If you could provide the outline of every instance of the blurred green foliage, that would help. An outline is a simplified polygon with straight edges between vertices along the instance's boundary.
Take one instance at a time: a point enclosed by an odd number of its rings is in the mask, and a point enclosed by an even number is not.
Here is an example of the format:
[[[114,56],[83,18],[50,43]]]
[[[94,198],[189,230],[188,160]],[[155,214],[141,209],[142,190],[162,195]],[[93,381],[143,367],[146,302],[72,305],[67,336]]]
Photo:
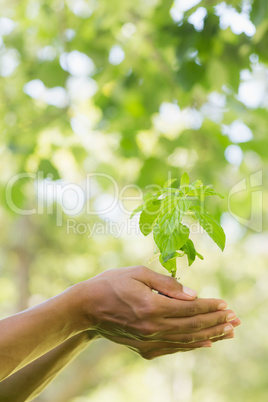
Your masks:
[[[87,174],[95,174],[92,191],[86,201],[94,210],[108,196],[113,194],[113,185],[98,173],[111,175],[120,189],[137,200],[126,200],[125,207],[131,212],[140,202],[139,192],[133,187],[125,189],[126,185],[136,185],[147,191],[149,185],[162,185],[170,176],[177,177],[186,170],[193,180],[198,177],[227,196],[225,202],[210,202],[209,209],[221,220],[227,232],[227,247],[223,255],[211,245],[208,239],[197,238],[199,252],[210,257],[185,270],[181,278],[184,283],[198,290],[200,296],[225,298],[243,321],[235,340],[215,345],[212,350],[167,357],[149,363],[118,346],[99,341],[75,362],[36,400],[60,402],[113,401],[226,402],[231,400],[247,402],[267,400],[267,282],[267,193],[262,185],[267,180],[268,70],[268,9],[266,0],[221,2],[208,0],[192,2],[188,7],[180,1],[62,0],[0,0],[0,128],[1,132],[0,157],[1,230],[0,235],[0,301],[2,317],[26,308],[56,294],[72,284],[86,279],[106,269],[146,263],[152,252],[153,240],[128,232],[116,237],[113,231],[84,233],[85,225],[105,224],[105,215],[84,213],[71,218],[76,230],[68,230],[71,216],[63,213],[61,225],[57,224],[61,211],[54,197],[41,213],[25,216],[14,212],[6,198],[6,188],[16,174],[41,175],[47,184],[74,183],[85,189]],[[37,208],[43,197],[37,198],[33,179],[27,175],[12,186],[12,199],[17,208]],[[228,201],[228,196],[236,184],[244,180],[246,184]],[[128,222],[128,214],[111,217],[119,224]],[[253,191],[263,193],[263,203],[253,195]],[[263,178],[254,186],[254,178],[257,171]],[[244,218],[244,226],[233,217],[232,213]],[[152,264],[153,268],[163,273],[158,264]],[[262,227],[254,225],[261,217]]]

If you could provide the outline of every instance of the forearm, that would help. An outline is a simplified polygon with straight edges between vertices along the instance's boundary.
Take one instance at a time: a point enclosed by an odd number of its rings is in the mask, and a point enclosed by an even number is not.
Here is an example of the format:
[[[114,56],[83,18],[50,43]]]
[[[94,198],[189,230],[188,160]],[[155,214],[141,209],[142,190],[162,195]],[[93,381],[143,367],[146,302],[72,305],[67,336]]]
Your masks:
[[[145,358],[150,358],[206,346],[211,346],[213,340],[233,331],[233,326],[227,323],[235,318],[235,314],[230,310],[226,310],[227,305],[223,300],[215,299],[198,299],[174,279],[151,271],[147,268],[141,266],[106,271],[89,280],[77,284],[59,295],[35,307],[0,322],[0,381],[4,379],[47,353],[72,337],[86,330],[94,330],[96,334],[126,346],[135,351]]]
[[[40,357],[64,342],[71,337],[86,329],[85,324],[79,310],[80,306],[80,298],[79,287],[75,286],[57,296],[48,300],[42,304],[0,321],[0,381],[4,379]]]
[[[83,350],[86,348],[95,335],[89,332],[83,332],[69,339],[54,349],[10,376],[0,383],[0,400],[3,402],[23,402],[35,398],[57,375],[69,362]]]

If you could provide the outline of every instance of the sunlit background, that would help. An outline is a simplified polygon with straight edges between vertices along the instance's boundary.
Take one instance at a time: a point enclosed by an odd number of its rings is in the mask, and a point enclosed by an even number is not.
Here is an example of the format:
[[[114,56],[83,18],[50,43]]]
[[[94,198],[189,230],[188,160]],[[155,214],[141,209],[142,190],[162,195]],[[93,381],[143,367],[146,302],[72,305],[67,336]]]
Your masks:
[[[178,269],[181,282],[198,291],[199,296],[224,298],[242,321],[234,340],[216,343],[212,348],[145,361],[133,352],[104,340],[96,341],[56,379],[36,401],[43,402],[137,402],[238,402],[267,401],[268,327],[267,210],[268,98],[268,5],[266,0],[245,1],[121,0],[0,0],[0,121],[1,129],[0,158],[1,221],[0,242],[0,318],[5,317],[41,302],[74,284],[107,269],[142,264],[165,274],[157,261],[147,264],[155,251],[152,237],[145,238],[138,232],[137,220],[129,221],[130,211],[139,204],[142,192],[154,185],[162,186],[169,176],[179,178],[185,170],[193,181],[198,178],[225,195],[225,200],[207,199],[206,206],[221,222],[227,234],[227,245],[223,254],[205,234],[192,233],[198,250],[206,258],[189,268],[183,258]]]

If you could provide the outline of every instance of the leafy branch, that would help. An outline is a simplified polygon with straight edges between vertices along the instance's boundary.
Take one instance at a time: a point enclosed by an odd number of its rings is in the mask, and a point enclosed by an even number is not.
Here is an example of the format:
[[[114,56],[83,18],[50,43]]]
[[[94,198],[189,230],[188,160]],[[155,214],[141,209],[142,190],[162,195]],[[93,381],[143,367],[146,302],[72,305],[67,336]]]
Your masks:
[[[219,247],[223,252],[225,245],[225,234],[222,228],[219,224],[209,213],[199,206],[193,205],[193,201],[198,200],[202,203],[207,196],[217,196],[224,198],[222,194],[215,192],[211,186],[205,186],[199,179],[190,184],[188,173],[184,173],[181,178],[179,188],[170,187],[176,179],[173,179],[166,182],[162,189],[153,193],[148,193],[144,196],[143,203],[132,212],[131,219],[136,213],[141,212],[139,220],[139,226],[142,233],[146,236],[153,232],[153,237],[159,252],[159,260],[163,267],[167,269],[174,278],[176,276],[177,266],[176,264],[177,258],[187,255],[189,267],[195,260],[196,256],[203,260],[203,256],[196,251],[193,241],[189,238],[190,230],[182,221],[184,216],[189,215],[195,218],[212,239]]]

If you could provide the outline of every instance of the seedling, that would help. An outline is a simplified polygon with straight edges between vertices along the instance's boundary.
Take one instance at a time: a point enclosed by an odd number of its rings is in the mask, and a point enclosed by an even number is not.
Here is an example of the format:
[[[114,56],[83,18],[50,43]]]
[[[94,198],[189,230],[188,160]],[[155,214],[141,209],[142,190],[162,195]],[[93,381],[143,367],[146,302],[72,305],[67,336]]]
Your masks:
[[[204,210],[204,199],[208,196],[217,196],[224,198],[222,194],[215,192],[211,186],[206,186],[198,179],[190,185],[188,173],[184,173],[181,178],[179,188],[170,187],[177,179],[168,180],[160,191],[147,193],[143,199],[143,204],[133,211],[131,218],[137,213],[141,211],[139,222],[139,226],[142,233],[146,236],[153,231],[153,237],[157,247],[156,252],[159,256],[159,260],[163,267],[171,273],[172,277],[176,277],[177,265],[177,258],[187,255],[189,267],[195,260],[196,256],[203,260],[203,256],[196,251],[193,241],[189,238],[190,230],[182,221],[184,216],[190,216],[198,221],[201,226],[219,247],[223,252],[225,245],[225,234],[222,228],[212,215]],[[200,206],[193,205],[195,200],[199,200]]]

